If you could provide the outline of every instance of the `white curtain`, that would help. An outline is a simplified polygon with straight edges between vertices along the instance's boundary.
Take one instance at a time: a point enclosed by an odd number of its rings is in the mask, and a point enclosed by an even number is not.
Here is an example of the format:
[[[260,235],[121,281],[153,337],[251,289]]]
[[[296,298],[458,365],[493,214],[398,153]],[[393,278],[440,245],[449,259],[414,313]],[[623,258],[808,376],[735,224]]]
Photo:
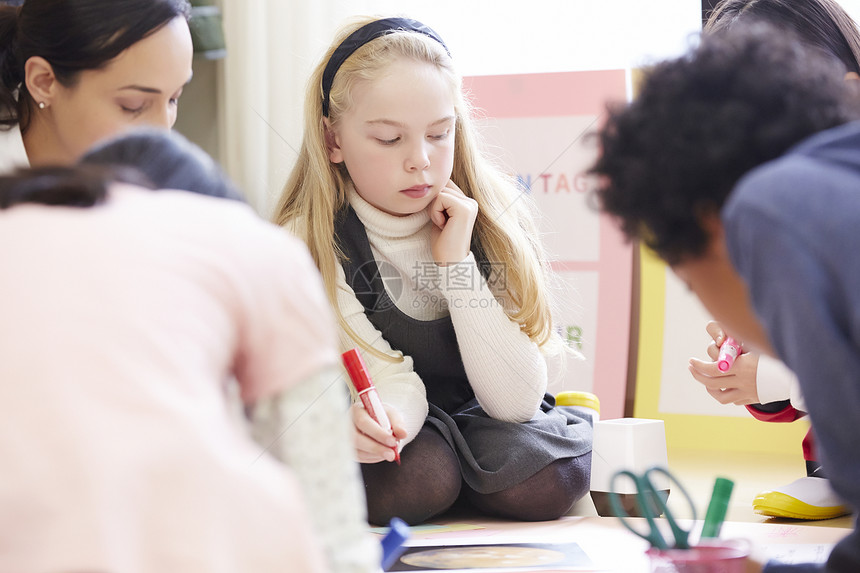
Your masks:
[[[223,17],[228,54],[219,77],[220,106],[220,155],[225,169],[243,191],[250,202],[261,215],[268,216],[295,158],[295,151],[301,142],[301,91],[308,73],[297,54],[308,50],[301,45],[314,27],[313,22],[318,3],[277,0],[223,0]]]

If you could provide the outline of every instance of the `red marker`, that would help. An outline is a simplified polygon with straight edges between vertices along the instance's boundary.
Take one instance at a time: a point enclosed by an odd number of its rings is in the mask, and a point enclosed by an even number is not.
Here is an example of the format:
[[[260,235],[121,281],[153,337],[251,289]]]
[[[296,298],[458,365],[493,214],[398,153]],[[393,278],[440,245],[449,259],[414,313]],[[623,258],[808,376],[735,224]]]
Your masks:
[[[365,364],[356,348],[343,353],[342,358],[353,385],[361,400],[364,407],[373,420],[379,424],[385,430],[393,433],[390,421],[382,405],[376,389],[371,380]],[[393,446],[395,461],[400,466],[400,457],[397,446]]]
[[[726,338],[721,346],[717,363],[718,365],[718,369],[722,372],[727,372],[732,366],[735,360],[740,353],[741,345],[735,341],[732,337],[726,335]]]

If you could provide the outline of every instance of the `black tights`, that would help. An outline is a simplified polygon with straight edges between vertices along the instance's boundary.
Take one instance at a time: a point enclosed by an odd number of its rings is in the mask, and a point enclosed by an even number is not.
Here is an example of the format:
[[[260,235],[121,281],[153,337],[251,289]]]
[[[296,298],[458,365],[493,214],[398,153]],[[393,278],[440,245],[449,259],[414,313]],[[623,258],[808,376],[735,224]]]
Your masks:
[[[484,514],[523,521],[541,521],[555,519],[563,515],[588,491],[589,485],[591,454],[557,460],[522,482],[502,491],[486,494],[477,493],[462,481],[458,457],[444,438],[433,427],[425,425],[413,441],[402,451],[401,466],[385,462],[361,465],[366,491],[369,522],[378,525],[387,525],[391,517],[399,517],[411,525],[422,523],[448,510],[457,500],[466,501]]]
[[[435,430],[425,425],[416,437],[401,453],[401,465],[385,462],[361,465],[366,491],[369,522],[379,525],[387,525],[392,517],[399,517],[411,525],[421,523],[445,511],[452,506],[459,496],[462,481],[458,458],[445,439]]]

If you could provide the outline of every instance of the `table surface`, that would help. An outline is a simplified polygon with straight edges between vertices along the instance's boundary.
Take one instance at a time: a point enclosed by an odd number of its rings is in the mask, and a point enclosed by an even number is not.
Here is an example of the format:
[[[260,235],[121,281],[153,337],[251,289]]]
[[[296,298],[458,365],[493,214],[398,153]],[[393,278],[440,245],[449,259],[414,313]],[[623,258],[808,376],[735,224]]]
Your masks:
[[[793,561],[823,560],[829,552],[830,547],[848,533],[853,526],[853,518],[849,516],[824,521],[804,521],[769,518],[754,513],[750,502],[758,492],[785,484],[805,475],[804,463],[800,455],[758,454],[729,452],[669,451],[669,468],[684,484],[694,501],[700,516],[704,514],[716,477],[726,477],[736,482],[720,538],[745,540],[750,543],[752,555],[760,560],[775,557]],[[435,520],[425,528],[415,528],[408,545],[458,545],[465,544],[558,543],[574,541],[584,549],[595,565],[594,570],[634,573],[650,571],[645,551],[648,543],[627,531],[616,518],[598,516],[588,495],[575,505],[567,516],[555,521],[530,523],[488,519],[465,515],[446,515],[444,519]],[[684,504],[674,504],[670,493],[669,505],[685,526],[692,528],[695,540],[702,522],[692,523]],[[535,569],[545,573],[551,569]]]

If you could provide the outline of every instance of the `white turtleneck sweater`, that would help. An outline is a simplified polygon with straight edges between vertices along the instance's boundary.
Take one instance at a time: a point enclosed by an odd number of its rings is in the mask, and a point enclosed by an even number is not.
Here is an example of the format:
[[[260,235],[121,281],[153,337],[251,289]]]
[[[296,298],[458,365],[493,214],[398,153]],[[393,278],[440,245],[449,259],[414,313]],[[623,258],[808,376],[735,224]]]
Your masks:
[[[379,210],[351,191],[348,199],[365,228],[373,254],[379,265],[388,294],[400,311],[417,320],[428,321],[451,315],[466,373],[480,405],[490,417],[506,421],[521,422],[529,420],[536,413],[547,387],[547,368],[545,360],[537,345],[505,313],[501,297],[497,299],[484,279],[471,253],[460,263],[443,267],[436,266],[431,251],[431,221],[426,210],[407,216],[394,216]],[[383,402],[395,407],[402,416],[408,435],[401,445],[410,442],[422,427],[428,412],[425,388],[419,376],[414,372],[412,359],[406,355],[402,362],[388,362],[367,352],[361,352]],[[393,354],[392,348],[366,316],[362,305],[346,282],[343,270],[339,268],[337,303],[347,323],[358,336],[383,352]],[[358,346],[342,329],[339,341],[343,350]]]

